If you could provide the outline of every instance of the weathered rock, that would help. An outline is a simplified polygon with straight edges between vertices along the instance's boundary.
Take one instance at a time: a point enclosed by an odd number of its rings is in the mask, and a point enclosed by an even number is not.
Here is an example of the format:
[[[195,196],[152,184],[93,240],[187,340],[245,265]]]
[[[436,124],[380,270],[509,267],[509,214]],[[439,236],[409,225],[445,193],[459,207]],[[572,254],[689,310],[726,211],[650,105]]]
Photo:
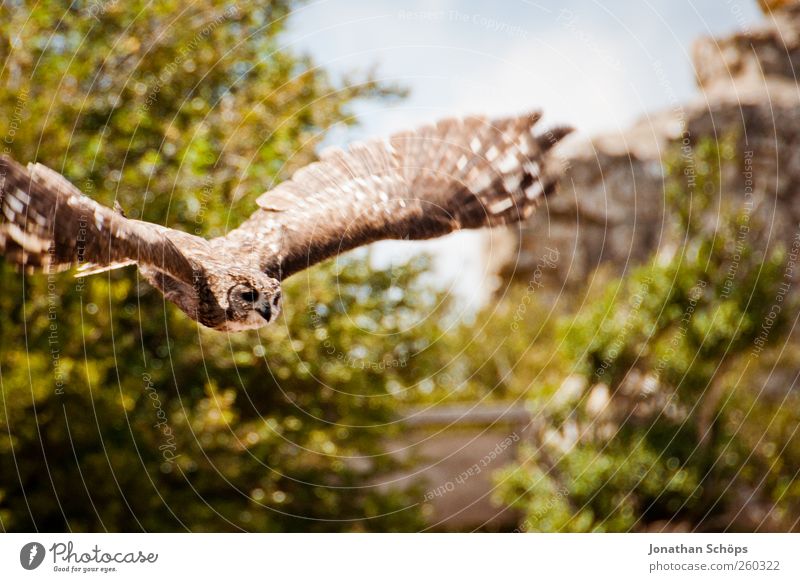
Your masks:
[[[790,7],[763,27],[721,39],[702,39],[695,44],[694,61],[701,93],[692,101],[646,117],[622,133],[609,133],[589,139],[566,141],[558,151],[568,166],[559,194],[518,233],[518,254],[511,257],[503,273],[506,278],[525,280],[548,248],[558,249],[561,259],[548,288],[556,292],[564,285],[574,288],[586,286],[588,277],[602,264],[618,273],[626,272],[671,241],[666,229],[672,219],[665,211],[665,156],[682,148],[693,148],[701,138],[737,135],[737,164],[729,165],[723,174],[721,192],[733,200],[744,197],[746,172],[752,171],[752,186],[758,212],[770,228],[765,237],[771,243],[789,240],[795,234],[800,217],[800,91],[795,76],[800,65],[800,7]]]

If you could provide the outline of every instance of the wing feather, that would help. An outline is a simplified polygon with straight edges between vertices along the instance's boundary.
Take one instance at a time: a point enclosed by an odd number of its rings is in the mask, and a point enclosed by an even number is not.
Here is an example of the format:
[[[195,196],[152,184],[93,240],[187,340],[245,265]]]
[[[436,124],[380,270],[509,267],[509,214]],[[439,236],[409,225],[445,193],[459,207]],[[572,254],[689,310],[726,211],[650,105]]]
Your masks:
[[[123,215],[92,200],[57,172],[40,164],[32,164],[26,169],[9,157],[0,155],[0,205],[3,215],[0,224],[0,251],[6,259],[28,270],[44,269],[58,272],[80,264],[79,275],[86,275],[124,266],[134,262],[155,267],[187,282],[192,282],[193,270],[189,262],[165,233],[168,229],[144,222],[127,219]]]

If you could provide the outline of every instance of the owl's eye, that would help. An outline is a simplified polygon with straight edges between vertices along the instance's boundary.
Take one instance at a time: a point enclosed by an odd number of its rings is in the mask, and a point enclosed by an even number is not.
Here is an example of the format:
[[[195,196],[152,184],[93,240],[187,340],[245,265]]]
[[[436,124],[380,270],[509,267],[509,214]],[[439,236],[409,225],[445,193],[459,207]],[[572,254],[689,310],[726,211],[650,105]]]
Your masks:
[[[279,291],[275,296],[273,300],[273,304],[276,308],[277,307],[280,301],[281,297],[281,292]]]
[[[251,291],[253,290],[249,291],[241,292],[240,296],[243,300],[247,302],[252,303],[258,300],[259,295],[257,291]]]

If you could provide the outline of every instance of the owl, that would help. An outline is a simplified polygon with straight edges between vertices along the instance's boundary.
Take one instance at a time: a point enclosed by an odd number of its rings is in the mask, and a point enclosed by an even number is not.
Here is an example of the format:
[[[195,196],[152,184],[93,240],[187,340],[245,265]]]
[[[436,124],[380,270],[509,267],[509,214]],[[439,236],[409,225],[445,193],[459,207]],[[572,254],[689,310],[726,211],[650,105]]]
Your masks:
[[[572,130],[563,126],[537,133],[536,125],[542,115],[535,113],[492,120],[482,117],[449,118],[383,139],[356,143],[345,149],[331,149],[257,200],[259,208],[239,227],[218,238],[207,239],[152,223],[131,219],[90,199],[60,174],[38,163],[24,167],[8,157],[0,157],[1,208],[0,249],[6,259],[28,270],[60,270],[76,267],[78,277],[131,265],[189,317],[210,328],[228,332],[259,328],[275,320],[281,310],[281,281],[327,258],[384,239],[426,240],[463,229],[491,227],[525,220],[555,189],[563,167],[551,149]]]

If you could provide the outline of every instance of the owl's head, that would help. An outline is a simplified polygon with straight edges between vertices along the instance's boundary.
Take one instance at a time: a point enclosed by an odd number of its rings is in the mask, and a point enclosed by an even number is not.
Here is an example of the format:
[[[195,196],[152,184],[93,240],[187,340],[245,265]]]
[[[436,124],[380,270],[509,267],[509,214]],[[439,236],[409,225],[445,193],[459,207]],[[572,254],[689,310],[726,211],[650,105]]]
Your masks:
[[[227,296],[227,306],[225,310],[226,321],[221,325],[215,328],[222,331],[236,331],[260,328],[275,320],[281,311],[281,291],[280,286],[276,280],[262,276],[245,282],[237,282],[228,289]]]
[[[193,272],[192,281],[179,279],[163,271],[140,264],[140,270],[150,283],[160,290],[168,300],[174,303],[190,317],[205,326],[216,330],[233,332],[260,328],[276,320],[281,310],[281,287],[279,281],[256,269],[233,265],[204,256],[202,261],[192,261]]]
[[[258,271],[247,271],[245,272],[229,272],[215,286],[215,298],[224,312],[224,320],[215,325],[210,326],[220,331],[239,331],[260,328],[274,321],[278,316],[281,310],[281,289],[280,282]]]

